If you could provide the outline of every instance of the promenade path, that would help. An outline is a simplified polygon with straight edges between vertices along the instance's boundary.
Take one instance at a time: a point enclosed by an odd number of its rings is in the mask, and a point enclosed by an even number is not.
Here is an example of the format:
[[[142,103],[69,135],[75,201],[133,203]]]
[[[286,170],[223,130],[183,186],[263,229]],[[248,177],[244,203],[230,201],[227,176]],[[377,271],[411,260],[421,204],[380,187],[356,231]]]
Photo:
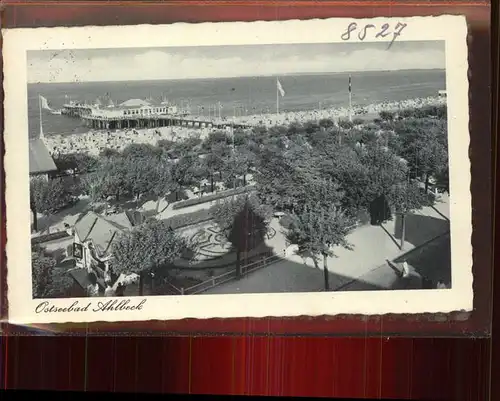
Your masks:
[[[449,231],[448,210],[449,200],[447,196],[442,196],[436,207],[426,207],[406,217],[406,239],[403,250],[399,249],[401,230],[398,216],[380,226],[365,225],[357,228],[347,237],[353,249],[334,248],[335,257],[328,258],[328,269],[330,273],[330,289],[334,290],[346,285],[354,280],[367,281],[374,287],[385,288],[395,277],[394,273],[387,269],[381,269],[387,259],[391,260],[416,247]],[[321,259],[316,267],[312,258],[306,258],[289,251],[285,256],[286,242],[282,228],[275,218],[270,225],[277,231],[277,235],[267,244],[284,259],[246,276],[241,279],[207,290],[205,294],[249,293],[318,291],[324,289],[323,266]]]
[[[161,211],[156,218],[162,220],[170,218],[178,215],[187,214],[193,213],[202,210],[209,209],[218,202],[216,201],[206,202],[194,205],[179,209],[174,209],[173,207],[174,203],[168,204],[168,206]],[[186,192],[188,199],[196,198],[197,196],[193,194],[191,190],[186,190]]]

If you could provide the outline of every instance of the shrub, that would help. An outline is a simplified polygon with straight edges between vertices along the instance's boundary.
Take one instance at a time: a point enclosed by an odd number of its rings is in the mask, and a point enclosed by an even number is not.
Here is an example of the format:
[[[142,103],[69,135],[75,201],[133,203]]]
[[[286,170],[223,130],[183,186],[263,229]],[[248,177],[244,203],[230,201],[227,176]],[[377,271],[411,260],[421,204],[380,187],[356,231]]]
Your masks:
[[[344,129],[350,129],[354,127],[354,123],[353,122],[348,120],[340,119],[338,122],[339,127],[343,128]]]
[[[290,228],[293,221],[293,220],[289,214],[285,214],[280,218],[279,223],[283,228],[288,229]]]
[[[394,120],[395,114],[394,112],[386,111],[381,111],[379,114],[380,118],[384,121],[390,121]]]

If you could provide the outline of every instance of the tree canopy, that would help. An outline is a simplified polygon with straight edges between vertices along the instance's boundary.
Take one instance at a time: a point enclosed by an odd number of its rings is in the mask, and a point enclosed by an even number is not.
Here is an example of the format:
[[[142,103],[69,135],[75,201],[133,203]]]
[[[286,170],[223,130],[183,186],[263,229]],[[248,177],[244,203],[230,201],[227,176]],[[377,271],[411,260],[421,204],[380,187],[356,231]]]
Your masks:
[[[73,195],[71,189],[67,187],[61,178],[51,179],[47,180],[41,177],[33,177],[30,181],[30,188],[31,208],[40,213],[54,213],[67,206],[73,201]]]
[[[32,290],[34,298],[62,298],[71,296],[70,291],[72,287],[73,283],[72,279],[68,276],[66,271],[60,268],[56,267],[56,260],[39,247],[32,250]]]
[[[112,249],[112,261],[111,263],[113,271],[119,275],[121,273],[126,274],[135,273],[140,275],[158,268],[165,267],[180,257],[182,253],[189,245],[186,239],[178,234],[168,227],[168,222],[153,219],[127,232],[122,234],[113,242]]]
[[[339,246],[350,249],[350,245],[346,238],[353,225],[353,220],[340,208],[334,205],[325,208],[318,204],[309,206],[298,213],[292,213],[290,226],[287,234],[287,238],[290,243],[298,246],[300,252],[310,254],[315,262],[318,256],[323,256],[323,265],[325,286],[325,290],[329,290],[329,274],[327,262],[329,257],[334,255],[333,250],[333,246]]]
[[[268,224],[267,220],[271,216],[272,210],[266,206],[261,204],[259,200],[256,196],[248,195],[240,195],[240,196],[220,202],[213,206],[210,211],[215,221],[221,229],[236,250],[237,254],[237,275],[241,275],[240,264],[240,253],[249,251],[257,247],[264,242]]]
[[[86,173],[92,171],[97,167],[98,159],[92,156],[86,154],[80,153],[71,153],[67,154],[60,154],[53,157],[54,161],[58,169],[64,171],[68,170],[72,170],[76,173]]]

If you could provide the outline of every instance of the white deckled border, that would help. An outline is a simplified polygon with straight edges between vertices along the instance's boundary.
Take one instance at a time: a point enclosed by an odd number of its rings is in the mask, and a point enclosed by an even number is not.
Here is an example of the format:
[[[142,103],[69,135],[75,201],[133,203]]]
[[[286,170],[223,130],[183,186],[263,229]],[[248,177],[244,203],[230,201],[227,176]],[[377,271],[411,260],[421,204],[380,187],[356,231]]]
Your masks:
[[[166,320],[187,318],[280,317],[355,314],[375,315],[391,313],[446,313],[459,310],[472,311],[473,291],[471,236],[472,232],[470,183],[468,90],[467,29],[465,18],[460,16],[440,16],[438,17],[380,18],[367,20],[335,19],[300,21],[179,24],[157,26],[147,25],[133,26],[17,29],[3,31],[4,84],[5,98],[5,149],[8,280],[9,321],[16,324],[109,321]],[[27,50],[195,46],[266,44],[325,43],[340,42],[340,36],[351,21],[376,24],[404,22],[408,24],[398,41],[442,40],[446,41],[446,60],[448,107],[452,265],[452,290],[432,290],[306,293],[168,296],[148,297],[142,311],[128,312],[84,312],[37,314],[33,311],[41,300],[33,300],[31,292],[30,216],[29,195],[27,91],[27,65],[26,54]],[[70,306],[72,299],[53,299],[51,304],[61,307]],[[386,42],[392,39],[391,35],[384,39],[370,40]],[[91,299],[95,304],[100,299]]]

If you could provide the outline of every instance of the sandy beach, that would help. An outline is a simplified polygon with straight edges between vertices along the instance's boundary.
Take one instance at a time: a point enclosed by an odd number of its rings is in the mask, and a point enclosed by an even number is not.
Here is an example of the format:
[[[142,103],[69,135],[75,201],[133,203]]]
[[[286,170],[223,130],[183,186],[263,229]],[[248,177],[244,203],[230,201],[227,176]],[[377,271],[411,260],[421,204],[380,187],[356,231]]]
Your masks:
[[[234,120],[242,124],[271,126],[280,125],[284,125],[292,123],[302,123],[308,121],[317,121],[323,119],[330,118],[336,120],[349,118],[349,109],[345,107],[343,108],[331,108],[319,110],[312,110],[296,112],[284,112],[279,114],[269,114],[238,117]],[[417,108],[430,105],[439,105],[446,104],[446,98],[442,97],[430,97],[426,98],[410,99],[404,101],[396,102],[386,102],[362,106],[353,105],[353,118],[361,118],[368,115],[375,116],[382,111],[396,111],[411,108]]]
[[[181,138],[185,138],[193,135],[202,137],[206,137],[210,131],[209,129],[196,129],[184,127],[160,127],[160,128],[136,130],[135,129],[125,130],[115,130],[105,131],[91,130],[86,133],[69,135],[50,135],[43,138],[48,150],[51,155],[77,153],[83,153],[96,156],[105,149],[111,149],[120,151],[130,144],[146,144],[155,145],[161,140],[175,141]]]
[[[91,130],[85,133],[68,135],[64,134],[48,135],[43,138],[50,154],[86,153],[92,155],[97,155],[106,148],[120,151],[130,144],[148,144],[155,145],[161,140],[175,141],[195,135],[204,138],[215,129],[206,128],[196,129],[188,127],[181,127],[175,126],[136,130]],[[349,118],[349,108],[331,108],[329,109],[287,112],[276,114],[254,115],[223,119],[225,121],[246,124],[252,126],[263,125],[267,127],[297,123],[303,123],[307,121],[316,121],[327,118],[338,120]],[[363,106],[353,106],[353,118],[372,118],[382,111],[396,111],[409,108],[416,108],[429,105],[438,105],[446,103],[446,98],[436,97],[413,99],[398,102],[387,102]]]

